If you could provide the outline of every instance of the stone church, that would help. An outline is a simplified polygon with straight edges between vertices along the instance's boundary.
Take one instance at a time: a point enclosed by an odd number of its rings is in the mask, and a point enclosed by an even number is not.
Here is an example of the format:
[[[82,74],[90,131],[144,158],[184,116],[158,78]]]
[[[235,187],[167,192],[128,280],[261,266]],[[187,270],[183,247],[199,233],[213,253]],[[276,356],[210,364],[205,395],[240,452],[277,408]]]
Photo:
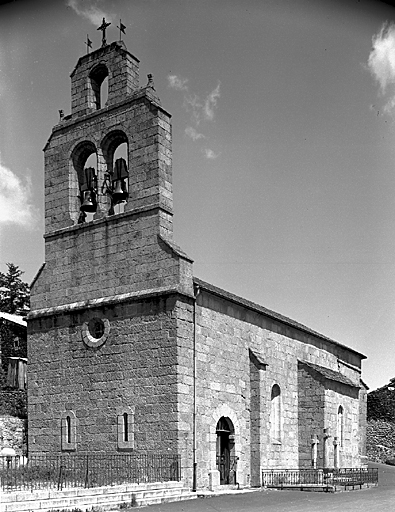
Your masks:
[[[193,260],[173,242],[172,140],[170,115],[161,105],[150,74],[146,86],[139,85],[139,62],[120,40],[106,45],[81,57],[71,75],[71,115],[61,113],[45,147],[45,262],[33,282],[28,327],[28,453],[102,453],[147,452],[180,454],[184,484],[201,488],[238,482],[242,486],[259,485],[261,468],[361,467],[365,457],[366,387],[361,380],[361,363],[365,356],[292,320],[203,281],[193,276]],[[108,90],[106,102],[102,101],[105,83]]]

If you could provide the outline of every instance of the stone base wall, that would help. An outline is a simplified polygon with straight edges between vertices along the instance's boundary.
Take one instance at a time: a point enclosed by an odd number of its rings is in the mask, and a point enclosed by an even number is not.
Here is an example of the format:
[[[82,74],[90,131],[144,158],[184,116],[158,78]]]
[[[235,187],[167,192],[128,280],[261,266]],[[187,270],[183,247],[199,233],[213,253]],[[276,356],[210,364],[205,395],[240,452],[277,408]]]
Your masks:
[[[27,427],[27,421],[28,420],[10,416],[0,416],[0,451],[4,448],[13,448],[18,456],[26,453]]]
[[[130,484],[119,486],[88,488],[69,488],[62,490],[38,490],[3,493],[0,505],[0,512],[30,512],[34,510],[40,510],[40,512],[68,512],[84,511],[89,512],[95,511],[127,509],[161,503],[197,498],[197,494],[191,492],[179,482],[171,482],[144,484]]]
[[[371,461],[384,463],[389,459],[395,459],[395,422],[380,419],[376,420],[370,419],[367,424],[367,458]]]

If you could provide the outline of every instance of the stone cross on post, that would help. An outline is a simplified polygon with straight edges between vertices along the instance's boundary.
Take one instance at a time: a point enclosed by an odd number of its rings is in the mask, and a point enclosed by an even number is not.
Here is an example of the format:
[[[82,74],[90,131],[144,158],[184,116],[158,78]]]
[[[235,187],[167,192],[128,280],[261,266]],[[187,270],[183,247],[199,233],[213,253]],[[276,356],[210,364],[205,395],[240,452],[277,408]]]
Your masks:
[[[311,438],[311,460],[313,469],[317,469],[317,465],[318,449],[319,440],[317,435],[312,435]]]
[[[96,29],[102,31],[102,47],[105,47],[107,43],[106,42],[106,28],[111,24],[110,22],[106,22],[104,16],[103,18],[102,25]]]

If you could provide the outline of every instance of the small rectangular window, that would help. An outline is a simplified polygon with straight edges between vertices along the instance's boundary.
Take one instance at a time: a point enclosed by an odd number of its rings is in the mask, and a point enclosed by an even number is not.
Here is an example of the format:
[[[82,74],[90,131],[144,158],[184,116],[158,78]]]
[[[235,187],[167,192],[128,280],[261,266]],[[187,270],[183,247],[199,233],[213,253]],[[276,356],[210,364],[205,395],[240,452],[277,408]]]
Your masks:
[[[134,449],[134,408],[129,407],[119,411],[117,416],[118,430],[117,434],[118,444],[118,450],[130,450]]]
[[[76,417],[73,411],[66,411],[62,414],[61,423],[61,447],[62,451],[76,451]]]

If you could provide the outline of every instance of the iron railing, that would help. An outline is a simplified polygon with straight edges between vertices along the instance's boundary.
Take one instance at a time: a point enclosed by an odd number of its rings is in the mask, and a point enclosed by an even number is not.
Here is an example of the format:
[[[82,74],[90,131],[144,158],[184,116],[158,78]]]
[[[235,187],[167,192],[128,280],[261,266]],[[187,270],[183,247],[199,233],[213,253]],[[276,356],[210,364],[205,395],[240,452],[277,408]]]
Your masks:
[[[165,454],[139,454],[134,453],[113,455],[101,454],[64,454],[60,455],[44,454],[31,455],[27,458],[16,456],[0,456],[0,489],[6,491],[48,489],[59,489],[74,487],[92,487],[118,485],[129,483],[143,483],[173,481],[181,481],[181,464],[179,455]]]
[[[282,469],[262,470],[262,486],[270,488],[298,487],[309,486],[329,487],[344,486],[362,486],[366,484],[378,484],[378,468],[369,469],[365,468],[338,468],[334,469],[328,468],[326,469]]]

